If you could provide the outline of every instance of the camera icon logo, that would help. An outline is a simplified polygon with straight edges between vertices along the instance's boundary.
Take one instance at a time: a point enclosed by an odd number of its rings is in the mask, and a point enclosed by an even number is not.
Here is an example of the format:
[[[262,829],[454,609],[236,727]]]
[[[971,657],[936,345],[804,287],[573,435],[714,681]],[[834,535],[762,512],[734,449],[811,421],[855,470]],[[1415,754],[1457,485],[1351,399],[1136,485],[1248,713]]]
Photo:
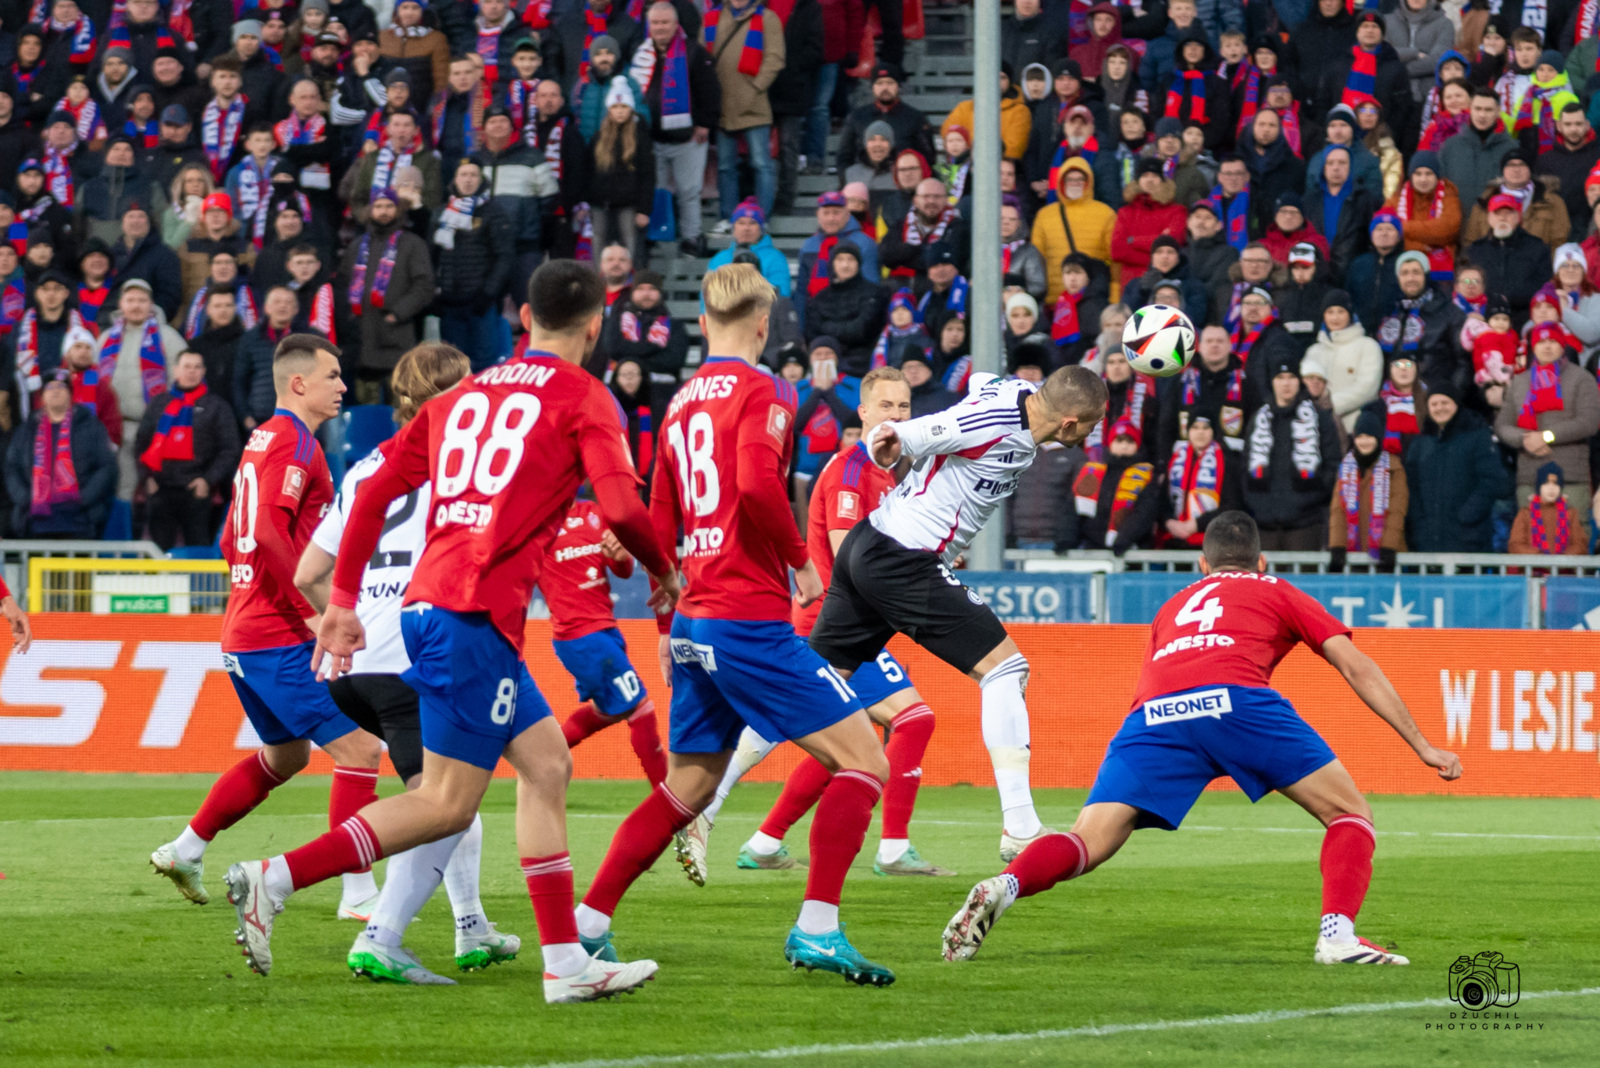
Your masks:
[[[1518,965],[1505,960],[1502,954],[1494,951],[1485,951],[1472,956],[1461,955],[1450,965],[1447,978],[1449,997],[1463,1008],[1472,1011],[1516,1005],[1520,998],[1520,973]]]

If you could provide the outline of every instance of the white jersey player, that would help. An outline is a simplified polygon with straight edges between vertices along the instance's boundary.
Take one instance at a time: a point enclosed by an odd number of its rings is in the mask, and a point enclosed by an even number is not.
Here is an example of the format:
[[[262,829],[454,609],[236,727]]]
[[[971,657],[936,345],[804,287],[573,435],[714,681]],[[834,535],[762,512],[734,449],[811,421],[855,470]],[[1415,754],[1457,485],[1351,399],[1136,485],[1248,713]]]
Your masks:
[[[1069,447],[1083,442],[1106,410],[1106,387],[1097,375],[1080,365],[1054,371],[1042,385],[976,376],[968,399],[950,409],[909,421],[880,423],[863,439],[875,462],[886,467],[900,454],[913,461],[910,473],[870,516],[868,522],[857,524],[839,545],[825,604],[809,640],[814,649],[846,676],[876,657],[893,633],[902,633],[980,684],[983,735],[993,763],[1004,819],[1000,853],[1007,862],[1047,830],[1034,809],[1029,782],[1030,740],[1025,694],[1029,665],[992,611],[948,567],[1012,492],[1041,445],[1052,441]]]
[[[418,695],[399,675],[411,666],[401,632],[401,606],[425,543],[432,484],[425,483],[389,504],[380,541],[364,572],[357,612],[367,635],[367,645],[354,654],[352,673],[329,682],[332,697],[347,716],[384,740],[399,777],[411,789],[421,780],[422,752]],[[400,936],[439,883],[424,846],[390,858],[384,885],[368,924],[346,958],[352,971],[370,978],[412,984],[448,984],[452,981],[429,971],[400,943]],[[513,959],[521,948],[518,936],[499,933],[485,917],[478,890],[483,822],[476,817],[449,857],[442,874],[456,919],[456,964],[466,972]],[[357,487],[386,462],[375,450],[348,470],[337,499],[314,532],[296,575],[296,584],[319,611],[326,605],[329,581]],[[392,376],[402,424],[428,399],[457,382],[469,372],[468,357],[447,345],[424,344],[403,355]]]

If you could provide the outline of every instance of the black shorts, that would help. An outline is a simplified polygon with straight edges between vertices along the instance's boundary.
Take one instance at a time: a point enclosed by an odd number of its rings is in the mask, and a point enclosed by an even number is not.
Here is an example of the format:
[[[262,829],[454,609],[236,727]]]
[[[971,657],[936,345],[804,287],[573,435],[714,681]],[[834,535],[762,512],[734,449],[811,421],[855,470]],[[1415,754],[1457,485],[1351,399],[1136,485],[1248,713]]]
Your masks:
[[[846,536],[838,550],[826,599],[809,640],[814,650],[836,668],[853,672],[862,663],[875,659],[893,633],[902,633],[965,675],[1008,637],[1005,628],[976,593],[963,585],[933,551],[908,549],[867,522],[860,522]]]
[[[403,784],[422,771],[422,749],[418,694],[396,674],[357,674],[341,676],[328,684],[331,695],[341,711],[361,728],[386,741],[390,758]]]

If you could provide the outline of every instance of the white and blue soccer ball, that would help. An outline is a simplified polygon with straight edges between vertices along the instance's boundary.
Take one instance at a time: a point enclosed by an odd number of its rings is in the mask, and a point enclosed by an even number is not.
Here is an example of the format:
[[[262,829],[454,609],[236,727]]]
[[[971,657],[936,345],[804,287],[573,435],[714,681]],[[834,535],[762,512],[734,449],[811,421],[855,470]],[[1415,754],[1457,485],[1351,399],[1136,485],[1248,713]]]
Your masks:
[[[1123,331],[1123,349],[1129,363],[1137,372],[1158,377],[1166,377],[1180,374],[1194,358],[1196,353],[1196,332],[1192,322],[1181,310],[1169,306],[1156,304],[1139,308],[1128,318]]]

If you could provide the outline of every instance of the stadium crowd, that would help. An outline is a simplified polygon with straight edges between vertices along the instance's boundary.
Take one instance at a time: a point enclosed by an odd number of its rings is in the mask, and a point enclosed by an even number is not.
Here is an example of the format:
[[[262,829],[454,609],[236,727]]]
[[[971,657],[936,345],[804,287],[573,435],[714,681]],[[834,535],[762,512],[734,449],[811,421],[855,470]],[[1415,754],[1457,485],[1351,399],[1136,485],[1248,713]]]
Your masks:
[[[0,11],[0,350],[16,369],[0,411],[11,536],[96,537],[115,498],[162,546],[208,544],[219,523],[243,437],[272,415],[271,352],[289,331],[319,331],[341,346],[350,404],[384,403],[391,368],[432,322],[481,369],[518,351],[517,296],[545,257],[590,259],[607,286],[608,318],[590,366],[621,402],[640,470],[695,343],[660,269],[676,257],[755,263],[778,291],[765,360],[798,388],[796,498],[851,433],[862,375],[885,364],[905,371],[918,415],[952,405],[966,389],[973,329],[1002,330],[1008,373],[1037,381],[1063,363],[1088,363],[1110,384],[1108,418],[1084,448],[1049,452],[1027,473],[1010,509],[1011,543],[1055,550],[1198,546],[1210,514],[1246,507],[1270,548],[1370,557],[1389,567],[1400,550],[1589,553],[1594,535],[1600,322],[1600,4],[1593,0],[1391,0],[1356,10],[1344,0],[1149,0],[1127,4],[1016,0],[1001,25],[1003,324],[970,322],[972,101],[959,103],[937,127],[907,99],[901,0],[872,0],[885,31],[863,64],[863,0],[515,0],[2,0]],[[1200,353],[1186,374],[1160,381],[1133,373],[1120,348],[1130,311],[1153,302],[1183,308],[1196,325]],[[774,217],[815,211],[815,230],[793,260],[772,242]],[[800,175],[828,176],[814,205],[799,200]]]

